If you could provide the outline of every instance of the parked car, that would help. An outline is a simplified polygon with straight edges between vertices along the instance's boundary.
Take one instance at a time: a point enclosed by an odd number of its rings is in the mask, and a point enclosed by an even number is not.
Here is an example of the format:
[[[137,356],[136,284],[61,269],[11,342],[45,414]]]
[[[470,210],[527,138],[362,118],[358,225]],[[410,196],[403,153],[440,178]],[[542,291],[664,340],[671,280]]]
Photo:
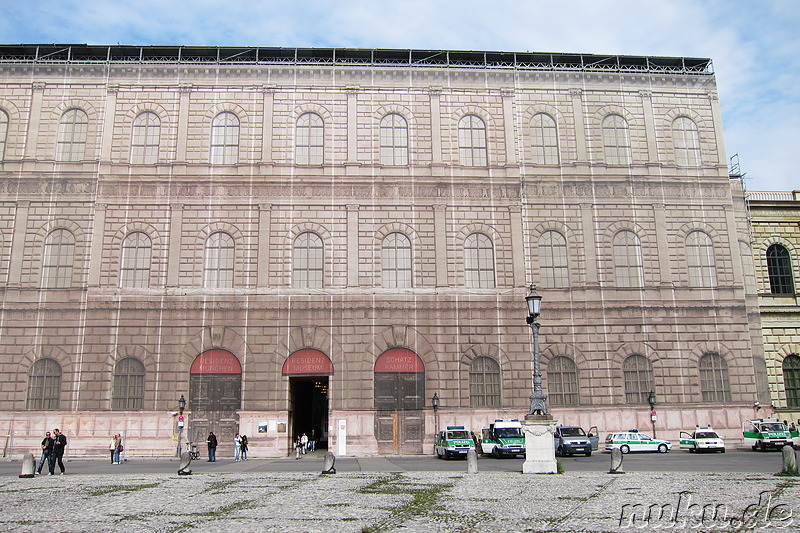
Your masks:
[[[743,446],[751,446],[752,450],[758,450],[763,451],[772,448],[779,449],[784,446],[793,445],[793,440],[789,428],[776,418],[763,418],[744,421],[742,425]]]
[[[680,432],[680,441],[679,445],[681,449],[686,449],[691,453],[705,451],[719,451],[725,454],[725,445],[723,439],[709,426],[696,426],[695,430],[691,432]]]
[[[624,432],[608,433],[605,442],[605,452],[617,448],[624,454],[631,452],[653,452],[666,453],[673,447],[671,442],[652,438],[648,435],[641,433],[634,429]]]
[[[524,456],[526,451],[525,444],[525,440],[522,430],[522,424],[517,420],[501,420],[497,419],[487,427],[482,429],[479,447],[479,452],[485,455],[491,455],[496,458],[520,455]]]
[[[555,451],[557,456],[571,456],[575,454],[582,454],[587,456],[591,456],[593,450],[597,450],[599,437],[597,435],[597,427],[591,427],[588,435],[580,426],[556,426],[554,434],[554,443]]]

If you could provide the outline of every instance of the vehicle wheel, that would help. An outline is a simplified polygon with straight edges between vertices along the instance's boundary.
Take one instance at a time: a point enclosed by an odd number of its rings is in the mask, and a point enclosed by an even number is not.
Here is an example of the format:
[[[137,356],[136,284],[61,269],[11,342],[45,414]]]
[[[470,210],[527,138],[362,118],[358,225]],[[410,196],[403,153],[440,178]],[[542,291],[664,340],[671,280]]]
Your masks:
[[[688,449],[689,453],[695,453],[696,449],[696,448],[693,447]]]
[[[443,456],[445,460],[449,460],[450,458],[450,452],[446,450],[443,452]]]
[[[658,452],[661,453],[666,453],[668,450],[668,448],[666,444],[660,444],[658,447]]]
[[[501,456],[496,446],[492,451],[492,457],[497,458],[499,459]]]
[[[630,452],[630,450],[629,446],[625,445],[621,445],[623,446],[620,446],[620,451],[622,454],[626,454]]]
[[[757,450],[757,446],[756,445],[752,445],[751,448],[754,452],[755,451]]]
[[[721,453],[725,453],[726,452],[725,448],[723,448],[719,451],[721,451]]]
[[[437,458],[441,459],[442,457],[441,453],[437,450],[436,451],[435,449]]]
[[[585,453],[586,458],[587,457],[590,457],[592,455],[592,451],[590,450]]]
[[[563,447],[561,446],[559,446],[556,451],[556,455],[560,457],[562,457],[564,456]]]
[[[762,442],[758,442],[757,445],[759,451],[765,451],[765,447],[763,443]]]

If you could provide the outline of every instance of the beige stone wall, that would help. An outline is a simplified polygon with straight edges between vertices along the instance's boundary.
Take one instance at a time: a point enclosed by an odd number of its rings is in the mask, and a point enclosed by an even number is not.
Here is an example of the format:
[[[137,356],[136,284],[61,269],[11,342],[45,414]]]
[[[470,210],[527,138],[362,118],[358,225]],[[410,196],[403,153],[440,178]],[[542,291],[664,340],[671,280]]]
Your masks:
[[[474,432],[496,417],[521,417],[527,412],[531,385],[530,331],[524,320],[526,285],[536,281],[544,298],[541,335],[545,388],[547,363],[558,354],[572,357],[579,369],[580,406],[553,406],[566,418],[607,431],[649,425],[649,406],[626,406],[621,362],[634,352],[651,360],[663,431],[676,438],[682,424],[703,423],[710,408],[745,413],[759,394],[761,342],[750,333],[755,307],[736,244],[747,237],[741,186],[728,178],[713,76],[658,74],[596,73],[381,67],[175,65],[33,66],[0,66],[0,105],[10,116],[8,145],[0,170],[0,223],[3,308],[0,317],[0,427],[34,443],[42,428],[58,423],[70,430],[75,454],[90,453],[113,427],[121,426],[142,454],[169,454],[176,444],[171,412],[180,393],[188,394],[190,364],[202,350],[223,347],[243,363],[240,431],[252,436],[254,455],[281,455],[288,446],[283,435],[256,435],[258,421],[290,419],[292,400],[282,364],[295,349],[316,348],[329,356],[335,368],[329,379],[330,424],[347,418],[353,453],[375,453],[373,363],[382,352],[395,346],[411,349],[425,361],[426,406],[435,391],[453,422],[467,419]],[[55,227],[69,228],[77,238],[72,289],[40,290],[43,238]],[[292,241],[302,231],[315,231],[325,242],[324,289],[309,290],[291,287]],[[213,231],[227,231],[236,242],[234,289],[202,289],[204,241]],[[28,373],[35,359],[53,357],[63,369],[59,412],[26,412]],[[143,412],[110,412],[114,363],[124,357],[137,357],[147,369]],[[413,243],[413,289],[381,288],[381,239],[392,231],[403,231]],[[149,289],[118,288],[122,239],[132,231],[145,231],[153,241]],[[563,232],[569,244],[570,288],[553,290],[540,284],[538,236],[551,228]],[[74,105],[87,111],[90,123],[85,162],[53,162],[59,114]],[[619,288],[614,277],[613,234],[621,229],[635,230],[642,243],[645,286],[640,289]],[[493,239],[495,289],[465,289],[463,239],[477,230]],[[704,230],[713,240],[718,286],[705,289],[689,288],[684,242],[687,232]],[[325,119],[325,164],[319,167],[294,166],[294,129],[297,116],[312,110]],[[503,390],[499,409],[472,409],[469,388],[469,364],[477,356],[489,356],[500,364]],[[129,165],[132,120],[140,111],[153,111],[161,119],[159,163],[155,165]],[[240,117],[239,164],[209,165],[211,119],[223,110]],[[409,167],[380,165],[380,119],[388,112],[401,113],[409,123]],[[707,352],[719,353],[728,365],[731,401],[722,406],[702,403],[697,362]],[[459,166],[458,120],[467,113],[479,116],[487,123],[487,167]],[[625,166],[607,165],[603,150],[602,117],[617,112],[629,121],[633,163]],[[559,165],[532,164],[530,118],[541,111],[551,114],[558,124]],[[682,114],[698,123],[702,166],[690,169],[676,167],[670,122]],[[425,412],[426,452],[437,423],[430,408]],[[735,415],[713,419],[733,432],[740,423]]]
[[[800,355],[800,302],[798,298],[798,282],[800,278],[800,262],[797,255],[800,248],[800,198],[796,192],[750,192],[750,209],[752,224],[752,251],[754,259],[754,270],[759,296],[770,393],[775,409],[775,414],[782,420],[800,421],[800,408],[787,404],[782,363],[788,355]],[[771,294],[766,258],[767,249],[773,244],[780,244],[789,251],[792,266],[795,293],[783,295]]]

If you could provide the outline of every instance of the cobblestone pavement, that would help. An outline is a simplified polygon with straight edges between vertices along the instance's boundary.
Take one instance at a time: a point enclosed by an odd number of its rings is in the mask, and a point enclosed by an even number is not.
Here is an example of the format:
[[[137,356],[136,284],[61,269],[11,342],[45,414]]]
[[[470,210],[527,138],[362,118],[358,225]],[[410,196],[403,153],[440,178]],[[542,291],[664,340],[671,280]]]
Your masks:
[[[508,472],[404,472],[384,473],[350,472],[327,475],[304,472],[213,472],[179,476],[175,474],[71,474],[30,478],[0,477],[0,530],[19,532],[178,532],[191,531],[236,533],[270,531],[315,532],[417,532],[618,531],[800,531],[800,478],[780,477],[769,474],[639,472],[616,475],[595,472],[537,475]]]

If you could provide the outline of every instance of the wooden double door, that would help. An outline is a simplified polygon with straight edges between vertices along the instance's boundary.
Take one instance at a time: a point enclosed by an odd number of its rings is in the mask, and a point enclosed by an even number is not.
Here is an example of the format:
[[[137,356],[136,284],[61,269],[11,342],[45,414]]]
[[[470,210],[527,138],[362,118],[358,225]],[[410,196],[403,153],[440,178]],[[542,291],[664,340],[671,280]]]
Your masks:
[[[379,454],[419,454],[423,452],[424,429],[425,425],[424,404],[425,377],[424,372],[375,372],[375,400],[376,404],[375,431]]]

